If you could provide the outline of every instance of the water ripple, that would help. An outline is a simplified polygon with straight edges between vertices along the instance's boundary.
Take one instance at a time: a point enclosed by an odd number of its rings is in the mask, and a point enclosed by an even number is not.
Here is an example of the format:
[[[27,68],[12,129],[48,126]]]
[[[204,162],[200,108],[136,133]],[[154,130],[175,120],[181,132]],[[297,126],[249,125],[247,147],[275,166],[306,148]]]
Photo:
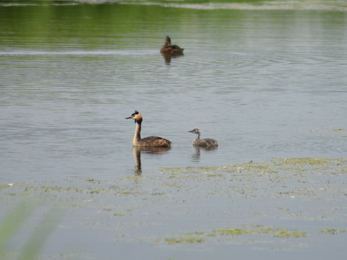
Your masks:
[[[233,10],[309,10],[332,11],[340,11],[345,12],[347,11],[347,7],[345,6],[345,2],[341,1],[340,2],[328,3],[321,1],[263,1],[265,2],[247,3],[209,3],[195,4],[173,3],[166,3],[144,2],[119,2],[119,4],[154,5],[158,5],[163,7],[178,8],[196,9],[203,10],[214,10],[218,9]]]

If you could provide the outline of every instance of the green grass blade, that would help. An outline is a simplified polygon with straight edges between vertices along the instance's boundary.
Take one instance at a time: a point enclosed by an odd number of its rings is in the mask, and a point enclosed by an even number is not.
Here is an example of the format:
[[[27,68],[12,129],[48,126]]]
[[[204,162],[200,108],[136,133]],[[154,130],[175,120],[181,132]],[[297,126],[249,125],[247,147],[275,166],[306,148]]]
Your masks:
[[[51,234],[57,227],[61,221],[65,213],[64,209],[57,207],[50,209],[49,211],[41,222],[38,228],[35,230],[18,259],[25,260],[37,260],[39,255],[45,244],[48,238]]]
[[[9,212],[5,218],[0,224],[0,255],[4,253],[6,243],[8,242],[12,235],[16,232],[18,228],[20,228],[25,219],[32,213],[35,207],[35,203],[32,202],[34,201],[28,200],[24,200],[19,203]]]

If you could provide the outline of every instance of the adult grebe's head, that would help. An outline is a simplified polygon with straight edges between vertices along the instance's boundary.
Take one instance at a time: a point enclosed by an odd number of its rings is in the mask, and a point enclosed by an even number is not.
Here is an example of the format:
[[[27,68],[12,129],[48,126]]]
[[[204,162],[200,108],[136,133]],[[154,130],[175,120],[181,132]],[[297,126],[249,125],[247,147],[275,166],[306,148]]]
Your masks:
[[[135,123],[139,123],[139,125],[142,121],[142,116],[139,112],[135,110],[135,111],[130,117],[124,118],[127,119],[134,119]]]
[[[194,128],[193,130],[187,132],[189,132],[197,134],[201,134],[200,130],[198,128]]]

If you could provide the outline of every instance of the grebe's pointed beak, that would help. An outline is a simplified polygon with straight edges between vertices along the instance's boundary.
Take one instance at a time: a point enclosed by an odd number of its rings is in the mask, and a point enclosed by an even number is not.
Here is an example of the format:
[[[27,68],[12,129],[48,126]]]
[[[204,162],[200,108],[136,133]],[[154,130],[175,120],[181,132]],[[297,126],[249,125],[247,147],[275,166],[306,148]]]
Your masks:
[[[133,119],[131,115],[130,117],[124,118],[127,119]]]

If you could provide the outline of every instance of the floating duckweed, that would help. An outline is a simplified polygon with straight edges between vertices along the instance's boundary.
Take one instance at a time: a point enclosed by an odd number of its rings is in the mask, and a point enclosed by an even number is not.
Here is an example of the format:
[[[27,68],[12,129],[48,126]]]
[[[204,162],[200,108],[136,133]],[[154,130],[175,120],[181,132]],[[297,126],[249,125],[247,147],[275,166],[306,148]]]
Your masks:
[[[133,181],[137,180],[141,180],[144,178],[137,176],[131,176],[127,177],[120,178],[123,180],[132,180]]]
[[[171,179],[175,178],[179,176],[181,177],[183,176],[177,174],[188,174],[209,173],[206,175],[208,178],[213,177],[225,177],[226,175],[219,173],[239,173],[243,172],[247,173],[270,174],[278,174],[284,171],[293,171],[302,172],[308,170],[307,166],[315,166],[320,168],[314,168],[314,170],[321,170],[325,172],[329,171],[332,166],[342,165],[337,169],[337,173],[343,173],[347,172],[347,168],[343,166],[345,166],[347,162],[346,159],[316,158],[283,158],[277,159],[269,160],[269,163],[265,164],[250,162],[245,163],[241,164],[232,164],[227,166],[219,167],[183,167],[161,168],[159,173],[166,174],[167,179]],[[324,166],[326,168],[321,168]]]
[[[181,243],[201,243],[205,241],[205,239],[199,238],[179,238],[177,239],[166,239],[165,241],[170,244]]]
[[[303,165],[301,164],[316,165],[324,165],[331,164],[332,160],[327,158],[287,158],[283,159],[280,159],[283,163],[288,164],[292,164],[297,165],[295,164]]]
[[[101,182],[101,180],[97,180],[92,178],[84,180],[87,182],[98,183],[100,184]]]
[[[231,165],[225,167],[222,169],[228,172],[243,172],[241,171],[250,172],[274,173],[278,173],[278,171],[276,170],[270,169],[272,168],[268,165],[262,164],[248,163],[243,164]]]
[[[204,235],[204,233],[202,232],[195,232],[191,233],[189,233],[185,234],[188,236],[199,235]]]
[[[328,130],[334,132],[347,131],[346,129],[330,129],[332,130]]]
[[[224,175],[220,174],[208,174],[207,177],[224,177]]]
[[[219,235],[226,236],[237,236],[245,234],[272,234],[273,237],[280,237],[284,238],[293,237],[305,237],[309,235],[304,232],[300,232],[296,230],[289,231],[284,228],[276,228],[268,227],[261,225],[254,225],[246,229],[232,228],[227,228],[213,229],[211,233],[195,232],[184,234],[189,237],[185,238],[173,239],[165,239],[169,244],[185,242],[195,243],[196,242],[203,242],[206,240],[202,238],[196,238],[196,236],[202,236],[205,238],[211,237],[215,237]],[[195,238],[191,238],[191,236],[195,236]]]
[[[114,216],[124,216],[126,214],[119,212],[115,213],[114,212]]]
[[[26,192],[31,191],[44,190],[46,192],[56,191],[57,192],[72,192],[70,191],[76,192],[80,192],[83,190],[79,188],[76,188],[63,187],[53,186],[47,186],[44,185],[35,187],[29,186],[25,187],[24,191]]]
[[[302,237],[306,237],[307,235],[307,233],[303,232],[288,231],[283,228],[282,228],[276,233],[272,235],[275,237],[286,237],[284,238],[293,237],[297,237],[295,238]]]
[[[211,231],[219,233],[223,235],[237,235],[246,234],[250,234],[254,233],[253,231],[238,229],[214,229]]]
[[[245,229],[231,228],[227,228],[213,229],[211,233],[198,232],[194,232],[185,234],[186,238],[172,239],[166,239],[165,241],[171,244],[185,242],[193,243],[198,242],[204,242],[205,239],[214,237],[222,235],[223,236],[231,235],[232,236],[237,236],[245,234],[257,235],[266,234],[272,235],[273,237],[280,238],[287,238],[294,237],[292,238],[306,237],[309,235],[308,233],[296,230],[288,230],[284,228],[278,228],[268,227],[261,225],[252,225]],[[321,230],[316,232],[323,234],[334,234],[347,232],[347,230],[325,229],[327,230]],[[198,236],[201,236],[205,238],[196,238]],[[193,239],[192,236],[196,236]],[[250,241],[256,241],[251,239]]]
[[[336,234],[338,231],[334,229],[327,229],[325,230],[320,230],[316,233],[327,234]]]
[[[203,173],[207,172],[209,173],[208,177],[222,177],[225,175],[219,174],[211,174],[218,171],[223,172],[240,172],[244,171],[249,172],[260,172],[276,173],[279,171],[272,170],[270,166],[269,165],[261,164],[249,163],[245,163],[243,164],[236,164],[227,166],[219,167],[171,167],[161,168],[160,171],[162,173],[172,174],[179,173]]]
[[[2,189],[6,189],[12,187],[9,185],[0,185],[0,191]]]
[[[166,193],[164,192],[153,192],[149,194],[153,195],[163,195]]]
[[[221,168],[219,167],[204,167],[206,166],[200,167],[194,167],[188,166],[190,167],[168,167],[162,168],[161,167],[160,172],[165,173],[172,173],[170,174],[179,173],[197,173],[210,172],[214,172],[219,169]]]
[[[122,195],[128,195],[133,193],[129,191],[121,191],[119,192],[118,192],[114,195],[119,195],[117,194]]]
[[[161,184],[164,186],[165,186],[177,188],[182,188],[182,185],[181,185],[174,183],[169,183],[165,182]]]

